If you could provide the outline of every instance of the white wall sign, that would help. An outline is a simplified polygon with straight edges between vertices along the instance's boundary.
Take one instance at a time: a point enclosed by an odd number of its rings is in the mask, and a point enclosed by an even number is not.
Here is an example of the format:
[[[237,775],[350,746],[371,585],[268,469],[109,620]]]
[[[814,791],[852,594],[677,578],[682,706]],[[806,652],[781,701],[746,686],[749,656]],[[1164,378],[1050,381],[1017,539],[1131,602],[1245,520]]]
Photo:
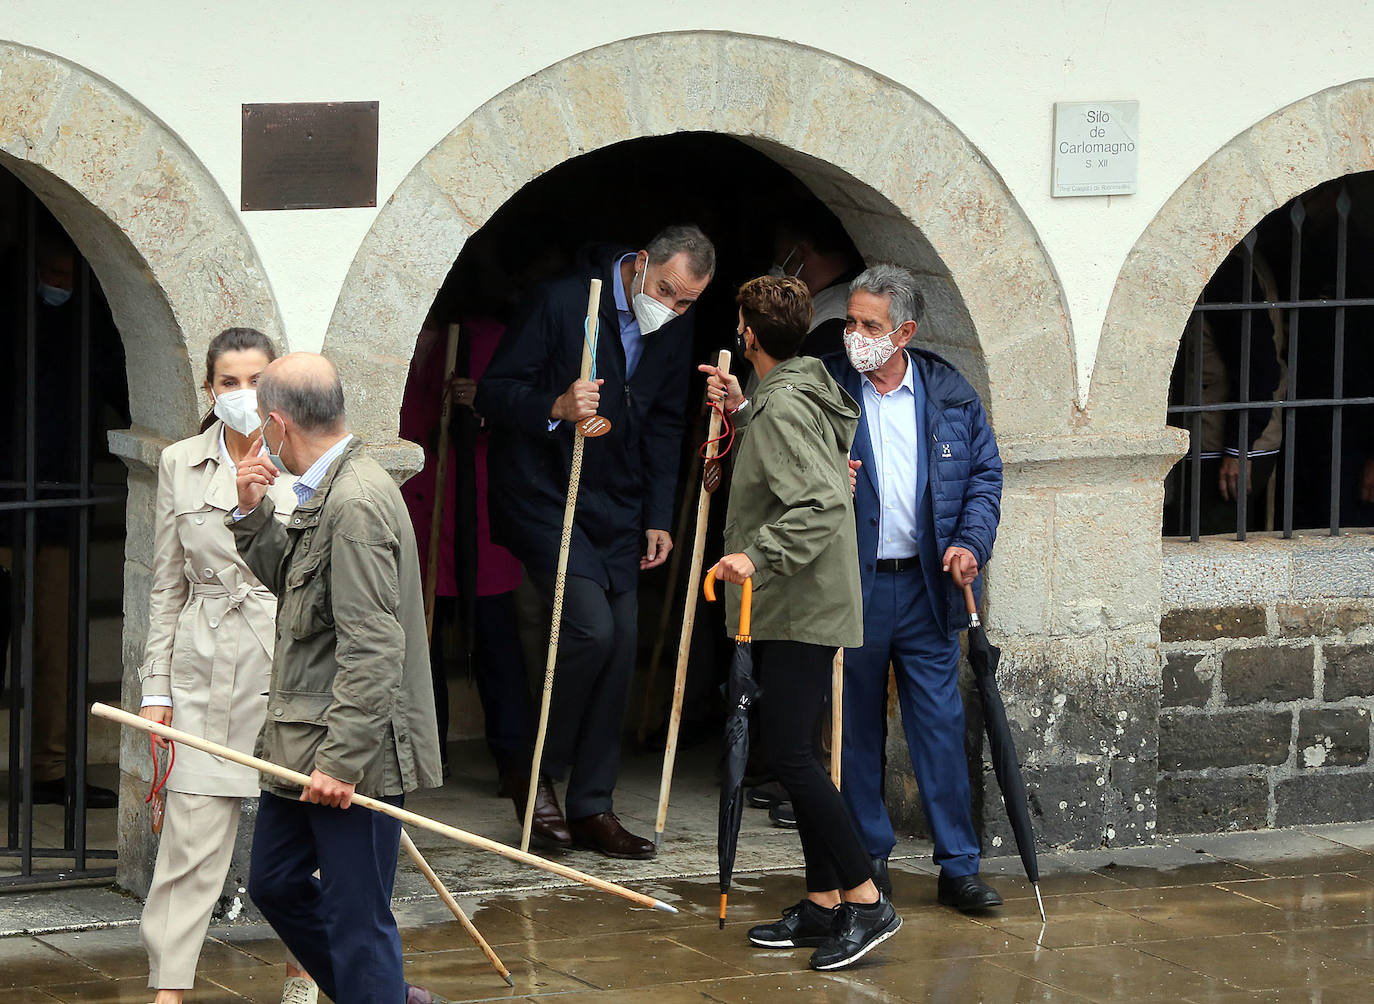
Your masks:
[[[1131,194],[1137,191],[1139,101],[1114,101],[1110,102],[1055,102],[1055,116],[1052,195],[1056,197]]]

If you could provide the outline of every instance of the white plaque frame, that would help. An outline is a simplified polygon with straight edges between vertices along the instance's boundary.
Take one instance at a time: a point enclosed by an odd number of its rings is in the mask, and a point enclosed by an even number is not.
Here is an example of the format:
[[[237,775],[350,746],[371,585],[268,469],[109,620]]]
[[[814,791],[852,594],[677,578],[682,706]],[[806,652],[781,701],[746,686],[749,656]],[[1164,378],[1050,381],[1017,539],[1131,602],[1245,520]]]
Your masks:
[[[1052,197],[1068,197],[1134,194],[1137,190],[1139,143],[1139,102],[1135,100],[1089,102],[1056,102],[1054,108],[1053,176]]]

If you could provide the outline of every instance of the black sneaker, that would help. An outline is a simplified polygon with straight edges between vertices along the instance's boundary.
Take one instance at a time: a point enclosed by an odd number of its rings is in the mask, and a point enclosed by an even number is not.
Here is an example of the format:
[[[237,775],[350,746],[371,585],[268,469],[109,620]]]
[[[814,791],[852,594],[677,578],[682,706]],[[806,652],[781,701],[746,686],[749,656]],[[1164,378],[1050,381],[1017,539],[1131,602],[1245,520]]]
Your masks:
[[[768,809],[788,797],[778,781],[769,781],[748,789],[747,794],[747,804],[752,808]]]
[[[785,909],[779,922],[752,927],[748,933],[749,942],[757,947],[779,949],[787,949],[801,947],[816,947],[822,945],[830,935],[836,919],[837,909],[821,907],[809,899],[804,899],[796,905]]]
[[[793,804],[790,800],[776,802],[769,810],[769,817],[773,826],[786,829],[797,829],[798,825]]]
[[[848,967],[894,934],[902,926],[902,919],[895,911],[885,895],[880,895],[879,901],[872,904],[845,903],[840,906],[832,933],[814,952],[810,960],[811,969],[821,971],[832,971]]]

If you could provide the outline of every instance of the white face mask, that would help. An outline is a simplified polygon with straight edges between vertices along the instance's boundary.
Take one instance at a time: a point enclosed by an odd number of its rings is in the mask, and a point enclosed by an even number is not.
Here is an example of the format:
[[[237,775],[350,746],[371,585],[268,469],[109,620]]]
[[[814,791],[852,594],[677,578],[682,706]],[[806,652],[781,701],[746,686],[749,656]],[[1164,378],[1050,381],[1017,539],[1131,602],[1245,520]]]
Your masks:
[[[673,310],[645,292],[644,288],[647,277],[647,262],[645,268],[640,274],[641,280],[641,290],[634,294],[632,304],[633,312],[640,329],[641,335],[646,336],[652,333],[677,316]]]
[[[867,337],[857,328],[844,331],[843,340],[848,358],[855,370],[861,373],[871,372],[881,367],[897,352],[898,348],[890,337],[900,329],[895,329],[887,334],[874,338]]]
[[[258,411],[256,391],[250,388],[231,391],[223,395],[216,395],[211,391],[214,402],[214,414],[230,428],[244,436],[251,436],[262,424]]]
[[[268,449],[268,454],[269,458],[279,472],[283,474],[293,474],[287,467],[280,454],[272,451],[267,447],[266,440],[266,422],[272,420],[270,416],[262,423],[263,437],[263,446]],[[284,434],[282,441],[278,447],[279,451],[284,445]]]
[[[791,273],[787,272],[787,266],[791,259],[797,253],[797,249],[795,246],[787,255],[781,264],[776,263],[770,266],[768,274],[774,278],[793,277],[798,277],[804,262],[799,260],[798,266]]]

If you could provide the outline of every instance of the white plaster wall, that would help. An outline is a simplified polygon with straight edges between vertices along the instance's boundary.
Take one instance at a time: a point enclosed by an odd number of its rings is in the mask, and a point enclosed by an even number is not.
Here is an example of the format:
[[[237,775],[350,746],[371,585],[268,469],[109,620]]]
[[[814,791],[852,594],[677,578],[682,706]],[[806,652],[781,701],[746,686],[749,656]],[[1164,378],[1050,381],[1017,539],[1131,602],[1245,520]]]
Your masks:
[[[1035,226],[1063,283],[1073,324],[1079,398],[1085,395],[1105,311],[1119,270],[1132,245],[1173,190],[1216,149],[1258,119],[1316,90],[1374,73],[1364,42],[1374,35],[1374,7],[1364,0],[1328,0],[1321,5],[1257,2],[996,2],[972,0],[959,5],[701,0],[693,4],[609,4],[575,0],[468,3],[435,0],[383,3],[360,0],[248,0],[236,4],[136,0],[7,1],[0,8],[0,37],[55,52],[92,70],[129,92],[179,134],[238,205],[241,102],[378,99],[381,103],[379,198],[383,202],[417,161],[471,111],[510,84],[568,56],[615,39],[672,30],[709,29],[778,37],[838,54],[888,76],[930,102],[962,130],[1000,173]],[[293,347],[318,349],[350,262],[377,211],[360,209],[243,214],[261,255]],[[1141,101],[1140,192],[1133,196],[1051,199],[1052,102],[1136,98]]]

